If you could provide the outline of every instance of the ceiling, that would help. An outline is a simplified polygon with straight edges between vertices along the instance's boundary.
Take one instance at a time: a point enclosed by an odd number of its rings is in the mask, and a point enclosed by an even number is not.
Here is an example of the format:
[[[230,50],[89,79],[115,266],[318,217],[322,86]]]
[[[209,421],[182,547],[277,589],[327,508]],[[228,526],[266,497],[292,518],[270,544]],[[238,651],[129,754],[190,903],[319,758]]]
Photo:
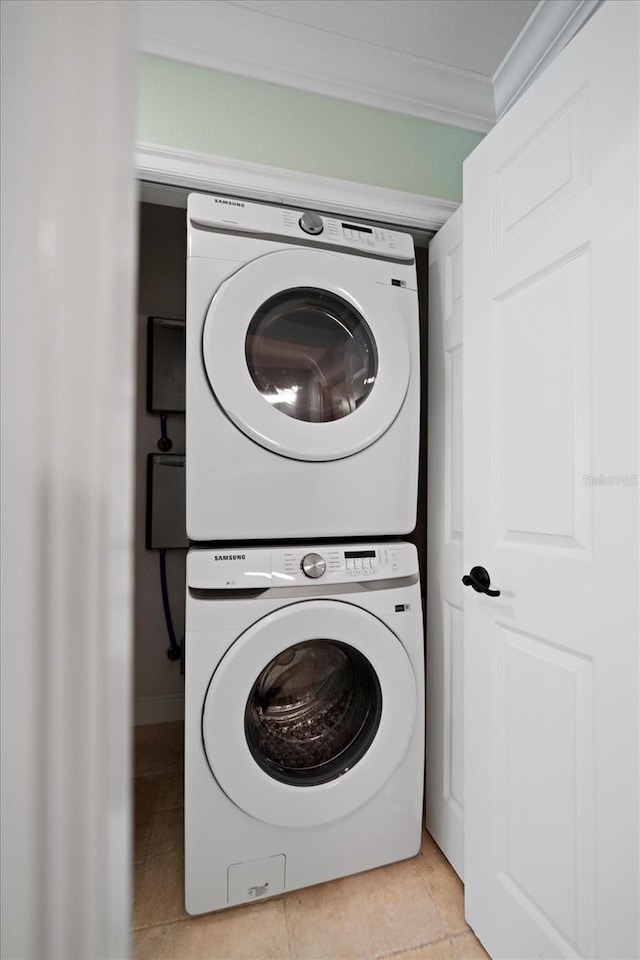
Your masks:
[[[484,132],[490,129],[516,98],[584,23],[603,0],[141,0],[140,47],[142,51],[256,79]]]
[[[342,36],[439,64],[491,78],[536,7],[539,0],[418,0],[318,0],[227,0],[231,5],[248,9],[280,19],[313,27],[330,35]]]

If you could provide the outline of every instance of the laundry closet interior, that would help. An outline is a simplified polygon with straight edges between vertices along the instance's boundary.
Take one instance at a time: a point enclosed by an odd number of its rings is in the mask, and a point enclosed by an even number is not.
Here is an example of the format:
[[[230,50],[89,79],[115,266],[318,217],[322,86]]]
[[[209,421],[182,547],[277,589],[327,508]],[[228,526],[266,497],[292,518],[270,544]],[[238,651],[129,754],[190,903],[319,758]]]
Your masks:
[[[182,717],[184,686],[179,663],[168,660],[166,653],[170,641],[163,608],[158,548],[149,549],[149,457],[154,456],[162,465],[163,447],[169,456],[183,457],[185,448],[185,421],[183,412],[169,412],[166,417],[166,431],[172,449],[157,444],[163,436],[160,415],[149,411],[150,341],[149,327],[153,320],[184,323],[186,300],[186,207],[188,191],[157,184],[140,184],[137,357],[136,433],[135,660],[135,724],[176,720]],[[420,310],[421,435],[416,527],[405,539],[415,544],[423,570],[426,563],[426,401],[428,244],[433,232],[416,229],[411,232],[414,241]],[[168,494],[172,506],[182,510],[177,523],[169,522],[172,540],[166,556],[167,589],[174,628],[178,638],[184,635],[184,588],[186,546],[174,547],[180,540],[184,511],[184,477],[182,461],[178,461],[177,471],[181,476],[174,488],[170,472]],[[181,343],[185,331],[177,327],[170,328],[167,343],[174,344],[179,364],[184,362]],[[422,597],[426,584],[421,579]]]
[[[492,956],[632,956],[637,942],[637,865],[630,850],[638,835],[637,782],[604,745],[613,739],[636,753],[638,553],[636,523],[637,291],[631,286],[637,259],[637,144],[628,135],[637,129],[637,51],[632,28],[638,5],[609,0],[504,115],[466,161],[463,210],[432,206],[432,216],[370,217],[332,203],[274,202],[279,192],[220,188],[214,176],[140,179],[135,569],[136,741],[148,726],[179,721],[185,706],[179,648],[187,634],[186,756],[187,912],[201,915],[416,857],[416,774],[426,755],[426,827],[465,886],[465,918]],[[263,534],[250,491],[254,456],[256,488],[288,521],[286,489],[273,479],[289,458],[301,481],[291,492],[291,515],[306,521],[301,505],[307,483],[324,504],[332,486],[318,481],[328,463],[358,510],[379,478],[363,469],[350,488],[340,471],[362,462],[345,425],[338,447],[320,430],[318,450],[298,448],[299,424],[284,437],[276,430],[276,418],[306,394],[306,423],[322,427],[323,395],[246,369],[259,353],[259,323],[278,328],[279,295],[292,293],[268,268],[294,230],[291,286],[314,298],[319,287],[304,259],[324,230],[329,259],[348,243],[389,244],[380,262],[403,264],[393,237],[413,229],[420,333],[411,358],[420,380],[416,527],[348,530],[349,510],[340,517],[344,529]],[[289,658],[337,627],[330,611],[347,615],[356,637],[368,622],[373,651],[380,625],[380,670],[368,671],[363,648],[333,640],[318,654],[353,678],[354,699],[372,705],[354,716],[356,732],[337,767],[332,756],[305,766],[253,724],[258,711],[288,675]],[[179,477],[185,442],[184,415],[150,405],[148,345],[185,319],[187,248],[198,301],[199,331],[186,350],[203,415],[193,436],[205,448],[210,425],[226,437],[218,463],[213,449],[197,464],[201,517],[187,564],[185,543],[170,546],[162,558],[147,517],[149,490],[162,502],[148,464]],[[358,412],[374,409],[376,357],[367,326],[342,305],[335,307],[349,347],[341,347],[359,394],[337,401]],[[268,293],[249,310],[240,340],[230,311],[224,321],[235,356],[212,349],[211,319],[232,294],[251,305],[252,284]],[[225,225],[215,201],[234,207],[263,203],[264,230]],[[398,405],[369,444],[375,452],[402,425],[404,392],[387,380]],[[379,282],[381,300],[411,293],[409,274],[390,268]],[[317,619],[317,636],[298,643],[286,633],[306,604]],[[243,535],[213,536],[209,505],[222,525],[227,502]],[[383,709],[395,697],[401,742],[386,739]],[[375,275],[376,255],[359,251],[352,276]],[[206,825],[219,816],[227,829],[221,854]],[[263,664],[244,681],[240,673],[264,641]],[[235,405],[223,399],[244,377],[247,395]],[[384,833],[386,802],[397,818],[395,839]],[[392,665],[384,637],[394,636],[404,653]],[[162,593],[174,622],[170,656]],[[222,263],[207,293],[207,269],[207,259]],[[400,448],[390,445],[387,474],[394,476]],[[260,425],[245,426],[261,392]],[[427,650],[411,638],[416,611]],[[404,821],[394,800],[413,795]],[[403,369],[402,346],[387,342]],[[347,823],[353,825],[353,862],[349,855]],[[379,740],[385,745],[368,764],[369,750]],[[403,834],[402,823],[413,824],[413,842]],[[446,929],[419,947],[453,935]],[[618,309],[605,307],[615,289]],[[277,367],[266,350],[263,368]],[[399,683],[385,688],[384,671]],[[226,236],[232,253],[219,253]]]
[[[185,212],[186,192],[145,184],[141,191],[139,235],[136,605],[136,699],[139,722],[185,719],[185,894],[188,913],[203,913],[371,869],[417,855],[422,845],[424,760],[424,634],[420,571],[426,563],[426,394],[419,381],[426,377],[427,231],[402,232],[385,224],[217,195],[191,194]],[[224,376],[229,367],[227,395],[240,396],[245,364],[258,369],[246,389],[250,423],[266,419],[255,441],[229,426],[236,405],[224,395]],[[209,321],[235,283],[240,301]],[[185,459],[184,376],[186,366],[189,449]],[[252,464],[260,444],[277,453]],[[293,408],[294,426],[277,408]],[[218,630],[225,653],[215,654]],[[187,303],[186,364],[183,323]],[[191,280],[184,284],[188,250]]]

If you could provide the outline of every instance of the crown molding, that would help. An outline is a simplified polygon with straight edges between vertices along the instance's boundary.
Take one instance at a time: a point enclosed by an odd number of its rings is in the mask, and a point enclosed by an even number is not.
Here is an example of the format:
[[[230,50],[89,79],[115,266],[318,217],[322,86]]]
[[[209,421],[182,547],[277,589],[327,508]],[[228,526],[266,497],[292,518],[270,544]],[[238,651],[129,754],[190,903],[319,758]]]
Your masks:
[[[306,207],[317,211],[357,217],[420,230],[437,231],[458,207],[458,203],[422,195],[270,166],[146,143],[137,143],[135,161],[136,178],[141,181],[200,191],[220,192],[233,196]]]
[[[605,0],[563,0],[562,4],[554,0],[541,0],[493,76],[493,85],[496,119],[500,118],[575,35]]]
[[[143,52],[308,92],[486,133],[588,20],[605,0],[541,0],[492,78],[342,36],[235,5],[201,0],[140,0],[139,49]]]
[[[487,133],[495,123],[493,90],[490,78],[356,40],[231,4],[202,2],[197,0],[141,0],[139,47],[143,52],[369,106]]]

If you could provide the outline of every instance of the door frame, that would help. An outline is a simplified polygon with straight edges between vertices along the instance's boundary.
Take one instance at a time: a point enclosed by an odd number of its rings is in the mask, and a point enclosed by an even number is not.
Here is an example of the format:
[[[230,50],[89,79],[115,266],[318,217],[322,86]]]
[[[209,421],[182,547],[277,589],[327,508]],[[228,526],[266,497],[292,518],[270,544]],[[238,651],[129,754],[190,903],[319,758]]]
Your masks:
[[[123,0],[95,4],[14,2],[2,3],[2,583],[1,617],[2,859],[0,954],[4,957],[51,957],[120,958],[129,955],[131,890],[130,781],[133,509],[134,314],[136,214],[132,151],[135,142],[136,7]]]

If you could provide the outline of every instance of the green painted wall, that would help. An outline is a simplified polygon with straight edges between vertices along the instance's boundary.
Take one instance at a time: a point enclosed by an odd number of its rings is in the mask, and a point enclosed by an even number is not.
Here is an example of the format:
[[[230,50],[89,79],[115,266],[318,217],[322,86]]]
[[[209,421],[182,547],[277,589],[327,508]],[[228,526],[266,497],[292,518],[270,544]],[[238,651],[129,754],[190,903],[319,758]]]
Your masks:
[[[461,201],[463,161],[484,135],[434,122],[258,81],[150,55],[140,55],[139,137],[141,141],[282,167],[456,201]]]

